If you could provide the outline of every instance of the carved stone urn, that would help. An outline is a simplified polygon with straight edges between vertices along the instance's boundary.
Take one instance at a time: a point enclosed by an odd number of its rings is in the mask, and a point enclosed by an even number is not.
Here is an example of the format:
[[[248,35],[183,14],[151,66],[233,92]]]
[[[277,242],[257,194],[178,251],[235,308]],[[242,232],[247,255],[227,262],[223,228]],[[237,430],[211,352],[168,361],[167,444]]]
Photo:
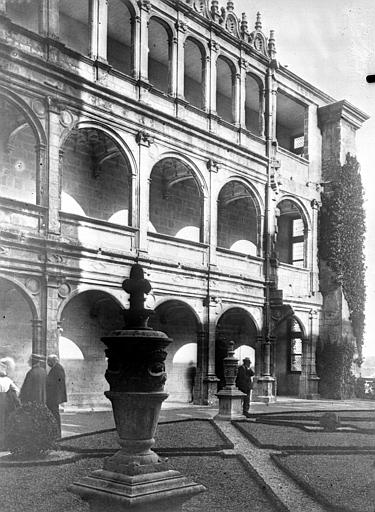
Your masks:
[[[108,361],[108,366],[105,377],[111,388],[104,394],[111,401],[121,449],[114,455],[105,460],[103,470],[94,471],[91,475],[72,485],[70,489],[90,503],[91,512],[118,512],[130,509],[143,512],[179,511],[183,503],[194,495],[205,490],[204,486],[197,484],[170,468],[166,461],[161,459],[152,449],[162,403],[169,396],[164,391],[164,386],[167,376],[165,371],[166,347],[173,341],[164,333],[147,327],[148,318],[154,311],[144,309],[145,294],[150,293],[151,284],[145,279],[142,267],[136,263],[131,269],[130,278],[123,282],[122,288],[130,294],[130,308],[124,312],[126,329],[114,331],[101,339],[107,347],[105,351]]]
[[[228,421],[242,417],[242,401],[245,394],[238,390],[235,383],[238,367],[238,359],[234,357],[234,342],[230,341],[228,345],[227,355],[223,360],[225,384],[224,388],[217,393],[217,397],[219,398],[219,412],[214,418],[218,420],[226,420]]]

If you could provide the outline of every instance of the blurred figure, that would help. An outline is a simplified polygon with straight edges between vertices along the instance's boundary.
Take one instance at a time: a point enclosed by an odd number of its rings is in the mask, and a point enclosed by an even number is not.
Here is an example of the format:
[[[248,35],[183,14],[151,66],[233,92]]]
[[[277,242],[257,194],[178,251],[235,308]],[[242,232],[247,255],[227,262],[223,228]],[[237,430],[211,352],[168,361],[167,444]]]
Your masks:
[[[47,374],[44,365],[45,357],[38,354],[32,354],[29,360],[31,368],[26,375],[20,393],[20,398],[22,405],[28,402],[32,402],[46,404],[46,380]]]
[[[196,368],[193,361],[190,361],[187,370],[186,374],[187,378],[187,382],[189,390],[190,396],[189,402],[192,403],[194,399],[194,390],[196,374]]]
[[[15,366],[13,358],[8,357],[0,359],[0,448],[3,444],[8,417],[19,404],[18,396],[18,388],[8,376],[8,372],[13,371]]]
[[[61,437],[61,421],[59,409],[59,405],[67,401],[66,385],[65,378],[65,373],[64,369],[60,363],[57,355],[53,354],[48,356],[47,361],[48,366],[51,368],[47,376],[46,387],[46,404],[49,409],[55,418],[59,429],[60,435]]]

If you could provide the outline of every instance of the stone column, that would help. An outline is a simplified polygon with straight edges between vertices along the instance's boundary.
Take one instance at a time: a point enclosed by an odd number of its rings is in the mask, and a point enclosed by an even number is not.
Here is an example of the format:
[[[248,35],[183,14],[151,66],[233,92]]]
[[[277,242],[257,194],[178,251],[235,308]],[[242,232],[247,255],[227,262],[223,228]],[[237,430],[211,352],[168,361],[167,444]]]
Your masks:
[[[212,116],[217,114],[216,108],[217,110],[216,100],[217,78],[217,68],[216,68],[219,46],[215,41],[211,40],[209,44],[210,50],[210,62],[209,60],[210,68],[210,75],[209,86],[210,92],[209,107],[209,111]]]
[[[142,0],[140,3],[140,21],[139,19],[140,27],[140,38],[139,45],[140,49],[139,62],[139,79],[142,81],[148,82],[148,55],[149,51],[148,44],[148,29],[151,7],[149,1]],[[136,18],[136,24],[138,21]]]
[[[203,82],[202,86],[203,88],[202,108],[207,112],[211,111],[210,110],[210,101],[211,79],[210,75],[211,71],[211,59],[209,55],[205,55],[202,59]]]
[[[217,403],[217,399],[216,395],[217,391],[217,384],[220,380],[216,377],[215,364],[216,334],[216,310],[217,304],[212,297],[208,296],[205,301],[206,310],[205,311],[206,315],[205,324],[207,344],[207,374],[205,378],[205,382],[207,387],[207,405],[211,405]]]
[[[150,167],[149,150],[150,147],[153,142],[153,139],[149,133],[145,131],[140,131],[136,136],[136,140],[139,146],[139,161],[138,166],[139,172],[136,195],[138,200],[137,217],[135,224],[138,228],[138,234],[137,247],[138,253],[148,253],[148,239],[147,235],[149,220],[149,195],[150,179],[149,174],[151,171]]]
[[[38,354],[45,355],[45,343],[43,333],[43,321],[40,319],[33,319],[32,322],[32,352]]]
[[[240,71],[240,75],[239,80],[240,84],[239,87],[240,91],[239,96],[239,120],[238,120],[240,128],[246,129],[246,113],[245,109],[246,105],[246,89],[247,63],[242,57],[239,61]]]
[[[48,97],[48,153],[47,157],[48,163],[48,174],[49,178],[48,185],[49,210],[48,221],[48,232],[52,234],[60,234],[60,220],[59,216],[60,204],[60,177],[62,162],[62,152],[60,152],[60,136],[61,132],[60,121],[60,105],[52,97]]]
[[[59,25],[59,0],[43,0],[41,3],[40,29],[41,34],[48,37],[52,39],[59,39],[60,28]]]
[[[319,392],[318,388],[320,379],[316,373],[316,357],[317,335],[319,331],[319,315],[317,310],[313,309],[309,312],[310,329],[309,340],[309,370],[307,390],[307,394],[306,398],[315,400],[320,398]]]
[[[257,399],[265,403],[276,402],[275,389],[275,379],[271,373],[271,361],[273,348],[275,341],[275,336],[269,336],[262,340],[262,367],[261,374],[257,381],[257,392],[258,394]]]
[[[102,62],[107,63],[107,37],[108,15],[108,0],[98,0],[98,13],[97,44],[97,52],[96,56],[97,60]]]
[[[93,59],[97,59],[98,53],[98,35],[99,27],[98,20],[99,0],[89,0],[89,39],[90,43],[89,44],[89,57]]]
[[[6,6],[7,0],[0,0],[0,15],[6,15]]]
[[[177,95],[178,83],[178,74],[179,70],[178,55],[178,37],[173,36],[170,41],[169,46],[170,44],[169,57],[169,83],[168,90],[168,94],[174,97]]]
[[[131,41],[132,65],[132,76],[137,79],[140,75],[140,69],[141,47],[141,16],[136,16],[131,18],[131,28],[132,32]]]
[[[180,20],[176,22],[177,36],[177,46],[176,79],[176,94],[177,98],[184,99],[185,86],[184,82],[185,66],[185,44],[186,24]]]
[[[233,82],[233,90],[232,94],[233,96],[232,101],[233,121],[236,126],[240,126],[241,116],[241,73],[234,73],[232,78]]]
[[[57,312],[60,301],[58,296],[60,283],[55,278],[49,278],[47,283],[46,296],[46,355],[53,353],[59,355],[59,329],[58,331],[59,326],[57,320]]]
[[[209,217],[208,236],[207,240],[209,245],[209,263],[210,267],[216,267],[217,261],[217,256],[216,252],[217,244],[217,229],[218,207],[218,203],[214,196],[216,197],[216,188],[214,185],[219,168],[219,165],[216,161],[210,160],[207,163],[207,167],[209,171],[210,175],[209,184],[210,182],[209,197]]]
[[[310,287],[312,295],[319,291],[319,278],[318,259],[317,252],[318,254],[318,249],[317,245],[318,241],[318,216],[320,207],[320,203],[315,199],[311,200],[312,214],[312,222],[310,235],[311,239],[311,258]]]

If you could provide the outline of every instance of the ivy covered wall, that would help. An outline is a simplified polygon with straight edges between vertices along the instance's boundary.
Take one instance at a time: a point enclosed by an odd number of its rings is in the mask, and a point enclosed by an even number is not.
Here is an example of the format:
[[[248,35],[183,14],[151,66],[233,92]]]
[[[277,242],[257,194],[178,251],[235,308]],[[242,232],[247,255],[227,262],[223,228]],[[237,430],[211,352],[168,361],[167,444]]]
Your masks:
[[[345,165],[337,167],[331,175],[335,177],[325,187],[322,197],[322,206],[320,214],[319,249],[321,280],[321,289],[325,302],[332,308],[332,298],[344,295],[340,303],[337,299],[337,312],[340,316],[340,336],[328,328],[321,331],[323,335],[317,355],[318,373],[321,379],[320,391],[322,395],[337,398],[350,395],[351,371],[354,353],[358,353],[360,363],[363,341],[365,301],[366,297],[365,284],[365,262],[364,255],[365,221],[363,190],[358,161],[347,152]],[[356,343],[356,352],[348,329],[343,318],[344,302],[348,305],[350,322]]]

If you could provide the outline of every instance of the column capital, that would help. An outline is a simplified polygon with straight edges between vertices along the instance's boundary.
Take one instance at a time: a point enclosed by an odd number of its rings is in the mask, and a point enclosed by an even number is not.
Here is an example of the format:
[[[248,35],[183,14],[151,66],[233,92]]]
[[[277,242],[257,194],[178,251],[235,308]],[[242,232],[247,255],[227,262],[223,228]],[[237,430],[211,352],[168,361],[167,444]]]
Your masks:
[[[150,147],[154,142],[154,137],[152,137],[150,133],[146,131],[142,130],[138,132],[135,137],[136,138],[136,142],[140,145],[142,145],[146,147]]]

